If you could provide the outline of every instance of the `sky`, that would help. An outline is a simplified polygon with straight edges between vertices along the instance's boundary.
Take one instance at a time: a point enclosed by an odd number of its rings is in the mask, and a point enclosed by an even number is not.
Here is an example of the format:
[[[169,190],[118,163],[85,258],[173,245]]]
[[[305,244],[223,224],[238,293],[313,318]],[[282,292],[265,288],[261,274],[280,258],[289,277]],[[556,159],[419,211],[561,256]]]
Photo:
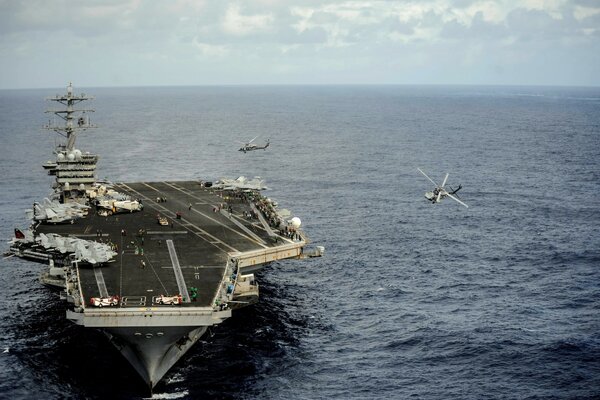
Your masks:
[[[69,80],[80,87],[270,84],[448,84],[600,86],[600,0],[429,0],[409,1],[255,0],[237,1],[213,0],[0,0],[0,89],[64,87]]]

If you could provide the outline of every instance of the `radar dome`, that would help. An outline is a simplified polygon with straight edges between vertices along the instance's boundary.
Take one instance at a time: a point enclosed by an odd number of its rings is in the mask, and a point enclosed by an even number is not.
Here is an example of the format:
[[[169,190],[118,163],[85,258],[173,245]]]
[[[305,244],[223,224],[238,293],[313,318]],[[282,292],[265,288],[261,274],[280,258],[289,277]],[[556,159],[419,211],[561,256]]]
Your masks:
[[[69,182],[65,182],[64,184],[64,188],[67,189],[71,188],[70,187],[70,186]]]
[[[65,155],[63,153],[59,153],[57,156],[57,160],[59,161],[63,161],[65,159]]]
[[[300,218],[296,217],[293,217],[290,221],[291,225],[295,228],[297,229],[301,226],[301,222]]]
[[[84,185],[83,183],[79,185],[79,190],[83,191],[84,189],[85,191],[85,183]]]
[[[69,153],[67,156],[67,158],[69,161],[73,161],[75,159],[75,155],[73,153]]]
[[[73,152],[74,155],[76,159],[80,159],[82,154],[82,153],[79,149],[75,149]]]

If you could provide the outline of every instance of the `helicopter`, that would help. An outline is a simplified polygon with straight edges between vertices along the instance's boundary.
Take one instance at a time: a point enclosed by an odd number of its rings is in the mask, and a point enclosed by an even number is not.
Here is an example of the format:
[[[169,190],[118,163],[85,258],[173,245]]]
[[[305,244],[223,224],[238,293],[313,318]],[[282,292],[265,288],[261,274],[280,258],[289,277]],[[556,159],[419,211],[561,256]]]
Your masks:
[[[265,150],[269,147],[270,142],[271,141],[267,140],[264,146],[259,146],[257,145],[252,142],[260,136],[257,136],[253,138],[253,139],[246,143],[238,141],[239,144],[240,142],[243,146],[238,150],[245,153],[249,151],[258,150],[262,149]]]
[[[469,206],[457,198],[458,195],[456,193],[463,187],[460,184],[456,190],[450,187],[450,191],[445,190],[445,186],[449,175],[447,172],[441,186],[434,181],[424,172],[419,168],[416,169],[422,174],[430,181],[436,186],[432,191],[425,193],[425,197],[433,204],[439,203],[444,197],[449,197],[456,201],[467,208]]]

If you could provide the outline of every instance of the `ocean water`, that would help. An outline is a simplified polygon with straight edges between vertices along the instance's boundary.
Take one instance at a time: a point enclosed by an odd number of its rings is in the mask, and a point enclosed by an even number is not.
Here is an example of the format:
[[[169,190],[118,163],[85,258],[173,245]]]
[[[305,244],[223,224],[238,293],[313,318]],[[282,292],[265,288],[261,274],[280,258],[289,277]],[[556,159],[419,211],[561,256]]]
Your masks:
[[[96,96],[91,117],[100,128],[80,135],[78,148],[100,154],[98,177],[123,181],[262,176],[271,188],[268,195],[300,217],[313,244],[326,246],[325,258],[277,263],[260,272],[261,300],[212,330],[172,369],[155,389],[154,398],[225,399],[583,399],[600,397],[600,95],[600,88],[437,86],[230,86],[218,87],[126,88],[74,88]],[[64,319],[64,306],[56,293],[41,286],[37,280],[41,265],[12,258],[0,261],[0,399],[132,399],[145,397],[145,387],[118,352],[97,332],[76,326]],[[40,165],[51,157],[55,137],[39,128],[49,119],[43,99],[65,90],[64,89],[0,91],[0,237],[7,242],[15,226],[27,226],[23,210],[48,195],[52,177],[46,176]],[[432,206],[422,195],[433,187],[415,168],[419,167],[439,182],[448,171],[450,186],[463,185],[459,194],[467,209],[449,199]],[[269,150],[242,154],[237,143],[258,136],[257,142],[272,140]]]

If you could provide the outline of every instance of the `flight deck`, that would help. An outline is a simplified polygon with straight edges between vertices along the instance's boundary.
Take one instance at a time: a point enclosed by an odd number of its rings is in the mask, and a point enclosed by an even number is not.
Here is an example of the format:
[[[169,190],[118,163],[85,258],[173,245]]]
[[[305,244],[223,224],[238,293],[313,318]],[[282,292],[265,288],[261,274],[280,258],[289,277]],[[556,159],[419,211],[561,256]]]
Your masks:
[[[37,233],[51,233],[109,244],[117,253],[113,260],[100,266],[82,264],[77,269],[84,304],[89,307],[88,300],[93,297],[119,296],[119,307],[174,307],[168,305],[158,306],[155,302],[156,296],[182,296],[183,302],[180,306],[208,307],[212,305],[223,281],[227,266],[232,257],[243,260],[246,253],[260,263],[289,257],[289,253],[277,255],[281,249],[300,249],[305,243],[303,238],[277,234],[269,224],[263,212],[256,208],[265,199],[257,192],[238,190],[220,190],[208,187],[198,181],[172,182],[120,183],[112,185],[114,189],[140,201],[143,206],[142,211],[117,213],[101,217],[92,207],[86,216],[65,224],[40,224]],[[166,226],[159,223],[159,218],[166,219]]]

